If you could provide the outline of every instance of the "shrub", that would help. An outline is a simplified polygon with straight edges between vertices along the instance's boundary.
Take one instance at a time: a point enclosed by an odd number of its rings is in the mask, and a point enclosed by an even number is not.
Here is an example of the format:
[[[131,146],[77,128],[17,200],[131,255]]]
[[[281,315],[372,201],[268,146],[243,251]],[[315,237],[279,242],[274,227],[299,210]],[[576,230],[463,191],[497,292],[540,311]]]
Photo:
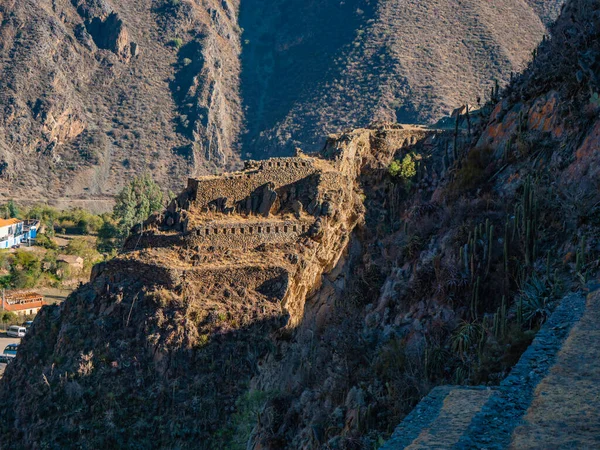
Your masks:
[[[58,245],[46,234],[38,234],[36,238],[36,243],[40,246],[45,247],[43,248],[54,250],[58,249]]]
[[[488,147],[482,148],[474,148],[468,153],[467,157],[463,162],[462,166],[456,173],[453,183],[451,183],[450,188],[456,191],[468,190],[473,188],[483,182],[485,178],[489,175],[489,168],[493,160],[493,153],[492,149]]]
[[[464,320],[454,332],[451,339],[452,350],[462,358],[464,358],[464,355],[470,351],[474,346],[478,344],[484,331],[480,325],[474,322],[470,323],[465,321]]]
[[[390,165],[388,169],[390,176],[400,179],[406,183],[409,183],[416,174],[416,169],[415,156],[411,153],[406,154],[402,161],[394,160]]]
[[[170,45],[175,48],[177,49],[181,48],[183,44],[183,40],[180,38],[175,38],[170,41]]]
[[[542,324],[547,319],[551,312],[549,305],[551,298],[551,291],[544,281],[534,275],[529,280],[523,287],[517,299],[517,308],[521,309],[520,313],[524,322],[528,322],[532,327],[536,324]]]

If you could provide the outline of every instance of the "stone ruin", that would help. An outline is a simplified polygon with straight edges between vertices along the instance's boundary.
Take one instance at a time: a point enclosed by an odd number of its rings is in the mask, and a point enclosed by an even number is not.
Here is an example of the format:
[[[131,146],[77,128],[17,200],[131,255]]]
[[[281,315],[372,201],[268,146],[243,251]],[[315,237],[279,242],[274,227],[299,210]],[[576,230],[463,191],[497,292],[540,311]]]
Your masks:
[[[329,145],[318,155],[310,156],[298,151],[295,157],[283,157],[257,161],[246,161],[241,171],[215,176],[206,176],[189,179],[186,190],[171,202],[164,214],[154,216],[145,224],[141,238],[130,241],[126,247],[130,250],[137,248],[160,246],[155,238],[159,232],[175,234],[189,246],[196,248],[206,247],[232,249],[251,249],[264,244],[291,244],[306,236],[310,237],[318,235],[327,219],[334,219],[338,209],[343,207],[341,190],[349,185],[349,179],[359,175],[362,162],[353,146],[348,147],[338,144]],[[391,153],[426,140],[438,131],[408,126],[383,124],[367,133],[369,144]]]

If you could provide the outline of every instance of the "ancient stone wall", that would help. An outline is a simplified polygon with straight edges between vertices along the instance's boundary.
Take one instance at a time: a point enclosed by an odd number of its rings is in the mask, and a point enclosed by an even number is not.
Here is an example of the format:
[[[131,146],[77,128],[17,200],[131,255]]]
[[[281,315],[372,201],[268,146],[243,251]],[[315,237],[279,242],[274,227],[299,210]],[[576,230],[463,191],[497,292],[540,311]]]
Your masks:
[[[247,162],[245,171],[236,173],[228,174],[218,177],[206,177],[188,180],[188,190],[193,193],[191,199],[196,209],[208,208],[212,202],[221,199],[227,199],[227,203],[230,207],[252,195],[257,189],[266,184],[271,183],[277,188],[294,183],[317,172],[312,158],[291,157],[293,158],[276,158],[268,160]]]
[[[267,243],[280,244],[293,243],[309,231],[312,223],[305,221],[263,221],[257,222],[217,223],[207,223],[203,226],[192,230],[186,239],[192,246],[208,246],[234,248],[253,248],[259,245]]]

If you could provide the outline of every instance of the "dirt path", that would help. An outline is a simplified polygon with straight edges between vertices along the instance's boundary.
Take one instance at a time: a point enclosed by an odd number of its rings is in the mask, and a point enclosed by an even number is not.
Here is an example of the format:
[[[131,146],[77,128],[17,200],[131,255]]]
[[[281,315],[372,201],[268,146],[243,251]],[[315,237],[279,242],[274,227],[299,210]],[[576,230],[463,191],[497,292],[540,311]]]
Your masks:
[[[538,385],[532,402],[524,418],[524,424],[514,431],[511,449],[556,449],[569,448],[600,449],[600,290],[588,295],[585,314],[572,330],[547,377]]]

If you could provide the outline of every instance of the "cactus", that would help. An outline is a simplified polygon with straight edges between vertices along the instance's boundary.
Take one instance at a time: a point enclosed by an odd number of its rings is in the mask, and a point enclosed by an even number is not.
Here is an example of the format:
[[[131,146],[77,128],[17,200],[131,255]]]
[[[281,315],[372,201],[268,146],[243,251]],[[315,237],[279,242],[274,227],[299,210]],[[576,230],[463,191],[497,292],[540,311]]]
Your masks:
[[[576,257],[576,273],[581,273],[584,266],[585,266],[586,262],[586,257],[585,253],[586,247],[586,239],[584,235],[581,240],[580,248],[577,252]]]
[[[453,158],[455,162],[458,160],[458,140],[459,132],[460,114],[461,113],[457,112],[455,124],[454,138],[453,151]]]
[[[480,339],[478,345],[478,354],[480,361],[482,358],[482,356],[486,340],[487,321],[487,317],[485,316],[484,315],[482,322]]]
[[[479,305],[479,293],[480,281],[481,279],[478,275],[471,297],[471,302],[470,309],[472,320],[476,320],[477,318],[477,312]]]
[[[504,269],[506,280],[508,280],[508,269],[509,253],[508,232],[509,225],[508,220],[507,220],[505,224],[504,243],[504,252],[503,250],[504,256],[503,254],[504,260]]]
[[[486,276],[486,279],[489,274],[491,266],[493,243],[493,238],[494,226],[490,224],[488,231],[488,237],[487,258],[487,264],[485,278]]]
[[[469,109],[469,104],[467,104],[466,107],[466,117],[468,129],[468,134],[470,140],[471,134],[471,123]]]
[[[520,295],[517,299],[517,309],[516,307],[517,324],[521,327],[522,327],[523,321],[523,310],[522,299]]]
[[[502,337],[506,336],[507,332],[507,313],[506,296],[502,297],[501,318],[501,329]]]

